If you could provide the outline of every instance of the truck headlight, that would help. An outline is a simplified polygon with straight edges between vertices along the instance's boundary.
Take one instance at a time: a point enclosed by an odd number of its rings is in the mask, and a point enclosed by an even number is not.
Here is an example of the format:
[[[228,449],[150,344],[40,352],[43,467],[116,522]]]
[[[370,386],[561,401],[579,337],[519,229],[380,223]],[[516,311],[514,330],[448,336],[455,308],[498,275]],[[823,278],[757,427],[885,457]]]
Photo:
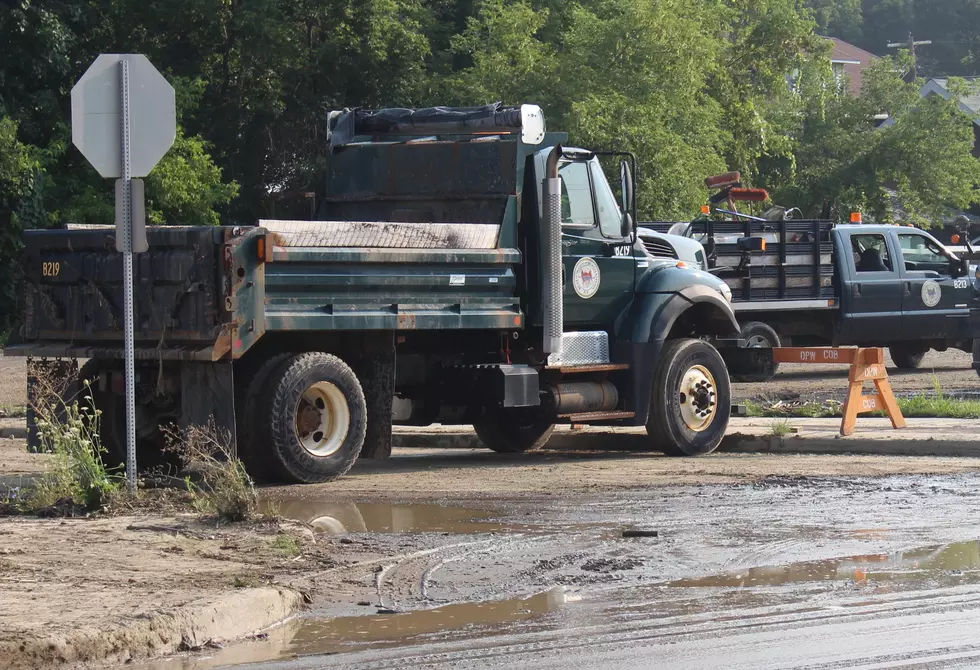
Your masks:
[[[726,283],[722,283],[718,288],[719,291],[728,302],[731,303],[733,298],[731,289]]]

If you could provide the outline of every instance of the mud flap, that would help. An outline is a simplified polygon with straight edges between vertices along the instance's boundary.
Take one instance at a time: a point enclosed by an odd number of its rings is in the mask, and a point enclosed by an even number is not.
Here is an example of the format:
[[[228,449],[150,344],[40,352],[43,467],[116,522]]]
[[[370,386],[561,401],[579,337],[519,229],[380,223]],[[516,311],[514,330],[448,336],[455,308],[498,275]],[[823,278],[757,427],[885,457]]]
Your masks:
[[[59,404],[56,414],[59,420],[66,420],[64,403],[70,403],[76,400],[79,391],[78,376],[79,365],[76,359],[40,360],[28,358],[27,363],[27,402],[26,421],[28,433],[27,448],[30,453],[40,453],[42,449],[41,437],[38,428],[35,408],[45,401],[44,395],[52,392],[61,398],[55,402]]]
[[[180,425],[182,429],[192,426],[207,426],[212,423],[219,435],[228,435],[228,446],[231,456],[237,456],[237,435],[235,413],[233,364],[230,360],[213,363],[182,362],[180,366],[181,382],[181,402]]]
[[[366,357],[354,362],[352,366],[361,384],[367,405],[367,422],[365,440],[359,458],[380,460],[390,458],[392,446],[392,412],[394,388],[395,358],[394,344],[392,340],[383,350],[379,350]]]
[[[773,350],[762,348],[745,348],[725,347],[719,349],[731,377],[755,374],[759,369],[773,366]]]

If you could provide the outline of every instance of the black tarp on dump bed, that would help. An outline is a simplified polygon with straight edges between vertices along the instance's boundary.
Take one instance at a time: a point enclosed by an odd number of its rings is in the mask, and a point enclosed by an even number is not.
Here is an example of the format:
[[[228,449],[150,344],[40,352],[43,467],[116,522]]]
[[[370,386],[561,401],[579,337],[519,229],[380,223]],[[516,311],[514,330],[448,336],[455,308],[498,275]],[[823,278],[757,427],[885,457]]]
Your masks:
[[[483,131],[513,132],[522,128],[521,111],[520,107],[506,107],[499,102],[480,107],[434,107],[421,109],[393,108],[377,110],[352,109],[330,112],[328,127],[331,148],[350,143],[356,135],[399,134],[407,135]]]

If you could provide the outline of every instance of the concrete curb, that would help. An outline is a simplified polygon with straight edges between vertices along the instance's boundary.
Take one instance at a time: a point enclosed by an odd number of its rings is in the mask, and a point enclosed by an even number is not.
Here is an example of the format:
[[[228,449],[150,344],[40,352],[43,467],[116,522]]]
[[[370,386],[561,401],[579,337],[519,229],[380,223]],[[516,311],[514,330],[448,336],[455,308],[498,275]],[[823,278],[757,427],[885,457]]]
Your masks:
[[[93,663],[119,663],[201,647],[211,640],[227,641],[245,637],[277,624],[297,612],[304,603],[303,595],[293,589],[268,587],[238,591],[213,601],[191,604],[176,610],[154,612],[129,621],[124,625],[107,629],[83,628],[66,637],[39,637],[28,640],[7,641],[0,643],[0,654],[4,668],[42,668]]]
[[[877,432],[875,437],[863,437],[859,434],[845,438],[828,431],[813,431],[814,434],[800,434],[783,437],[738,432],[737,426],[722,442],[719,451],[728,453],[807,454],[857,454],[911,456],[980,457],[980,435],[976,438],[951,439],[947,437],[909,437],[900,431],[888,432],[886,440]],[[640,451],[649,450],[644,429],[593,429],[580,432],[556,432],[548,443],[547,449]],[[393,437],[393,447],[410,448],[485,449],[474,432],[463,430],[451,432],[445,429],[427,432],[424,428],[411,432],[397,432]]]

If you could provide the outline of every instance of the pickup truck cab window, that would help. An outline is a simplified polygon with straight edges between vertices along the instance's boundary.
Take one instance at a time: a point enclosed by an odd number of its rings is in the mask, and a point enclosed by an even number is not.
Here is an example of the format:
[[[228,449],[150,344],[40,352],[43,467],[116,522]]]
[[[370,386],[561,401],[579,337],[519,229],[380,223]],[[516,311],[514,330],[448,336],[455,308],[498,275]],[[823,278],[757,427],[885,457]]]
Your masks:
[[[595,216],[588,164],[584,162],[577,161],[562,163],[559,168],[559,176],[562,182],[562,221],[563,227],[585,229],[589,229],[595,226]]]
[[[950,259],[939,247],[934,241],[922,235],[914,233],[899,233],[898,237],[904,262],[905,269],[909,271],[930,271],[941,274],[949,274],[950,266]]]
[[[851,243],[856,273],[885,272],[892,272],[894,268],[884,236],[879,234],[856,234],[851,236]]]
[[[600,231],[605,238],[622,239],[622,214],[616,198],[605,177],[598,159],[594,159],[589,162],[593,182],[595,186],[596,207],[597,207]]]

